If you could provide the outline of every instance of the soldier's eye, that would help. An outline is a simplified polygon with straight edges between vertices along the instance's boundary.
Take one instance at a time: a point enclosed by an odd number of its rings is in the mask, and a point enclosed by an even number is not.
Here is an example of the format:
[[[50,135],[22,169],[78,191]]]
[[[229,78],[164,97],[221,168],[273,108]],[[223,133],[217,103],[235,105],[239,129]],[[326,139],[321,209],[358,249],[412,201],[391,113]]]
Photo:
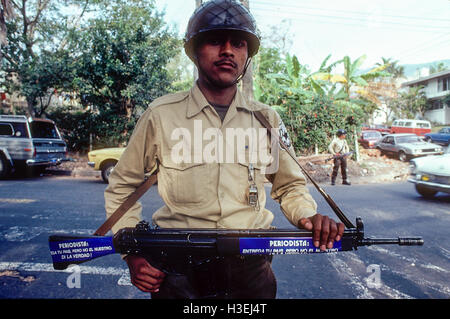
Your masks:
[[[247,43],[246,42],[245,40],[239,39],[232,39],[231,41],[231,45],[236,48],[241,48],[245,47]]]
[[[216,45],[221,45],[222,42],[223,41],[217,38],[210,38],[206,41],[209,45],[218,46]]]

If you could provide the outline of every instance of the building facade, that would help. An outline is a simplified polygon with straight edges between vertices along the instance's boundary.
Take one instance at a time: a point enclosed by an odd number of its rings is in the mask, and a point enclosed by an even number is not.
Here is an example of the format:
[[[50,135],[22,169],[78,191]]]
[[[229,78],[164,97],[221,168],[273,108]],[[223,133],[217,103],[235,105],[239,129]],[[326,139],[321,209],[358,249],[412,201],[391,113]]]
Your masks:
[[[429,107],[425,114],[426,119],[433,122],[444,125],[450,125],[450,103],[448,98],[450,95],[450,70],[446,70],[423,77],[412,81],[404,82],[401,87],[410,87],[424,85],[424,91],[428,100]],[[447,103],[445,101],[447,97]]]

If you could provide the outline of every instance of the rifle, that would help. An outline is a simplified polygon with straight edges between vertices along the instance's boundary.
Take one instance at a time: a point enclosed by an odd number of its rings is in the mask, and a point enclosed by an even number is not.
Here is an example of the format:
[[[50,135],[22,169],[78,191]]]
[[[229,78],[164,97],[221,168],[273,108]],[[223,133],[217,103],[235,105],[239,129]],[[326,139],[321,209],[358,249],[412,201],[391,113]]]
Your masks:
[[[334,155],[326,159],[325,161],[329,161],[337,158],[343,158],[351,155],[355,152],[353,151],[352,151],[339,155]]]
[[[113,237],[103,236],[110,230],[112,226],[156,181],[156,171],[97,229],[93,236],[83,236],[59,234],[49,236],[49,245],[54,268],[58,270],[66,269],[70,264],[79,264],[103,256],[116,253],[125,254],[137,254],[150,257],[154,265],[158,268],[167,272],[174,272],[172,268],[167,270],[165,261],[171,260],[176,262],[182,259],[186,261],[175,272],[188,271],[184,265],[193,265],[195,257],[204,257],[208,258],[232,255],[260,255],[321,253],[322,251],[313,245],[312,231],[282,229],[278,230],[244,229],[174,229],[150,228],[148,223],[143,221],[134,227],[121,229]],[[364,226],[361,218],[356,218],[356,226],[350,221],[327,193],[321,188],[301,165],[289,148],[272,128],[261,112],[254,112],[255,116],[267,130],[269,136],[273,135],[278,140],[280,145],[296,163],[302,171],[310,180],[338,217],[346,227],[342,239],[334,242],[333,248],[323,251],[328,253],[333,252],[356,250],[360,246],[391,244],[406,246],[424,245],[422,237],[401,238],[364,238]]]
[[[346,229],[340,241],[334,242],[333,248],[322,251],[314,246],[312,232],[294,229],[175,229],[153,228],[149,226],[148,222],[142,221],[134,227],[123,228],[113,236],[83,236],[59,234],[49,236],[49,243],[54,269],[61,270],[65,269],[72,264],[80,264],[99,257],[115,253],[124,254],[135,254],[159,258],[160,264],[154,265],[166,272],[176,272],[164,262],[174,258],[184,265],[190,265],[195,258],[210,258],[237,255],[264,255],[327,253],[356,250],[361,246],[391,244],[404,246],[423,245],[423,241],[421,237],[407,238],[364,238],[364,226],[361,218],[356,218],[356,228]],[[177,272],[189,271],[186,267],[178,267]]]

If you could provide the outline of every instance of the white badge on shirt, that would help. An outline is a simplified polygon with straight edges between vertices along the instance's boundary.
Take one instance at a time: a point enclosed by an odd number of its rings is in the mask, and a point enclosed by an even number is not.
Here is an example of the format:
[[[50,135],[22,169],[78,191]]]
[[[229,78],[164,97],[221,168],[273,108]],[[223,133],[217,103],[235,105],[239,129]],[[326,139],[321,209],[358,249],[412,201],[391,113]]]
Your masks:
[[[279,129],[279,135],[281,139],[282,142],[288,147],[292,146],[291,145],[291,143],[288,132],[282,120],[280,118]]]

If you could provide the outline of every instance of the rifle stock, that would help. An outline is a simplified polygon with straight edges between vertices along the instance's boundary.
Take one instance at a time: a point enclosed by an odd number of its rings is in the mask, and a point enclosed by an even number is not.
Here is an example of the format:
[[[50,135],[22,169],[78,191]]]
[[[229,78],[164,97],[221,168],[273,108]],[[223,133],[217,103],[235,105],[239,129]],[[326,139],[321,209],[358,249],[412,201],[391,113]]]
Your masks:
[[[49,236],[49,245],[54,268],[58,270],[66,269],[69,265],[83,263],[96,258],[115,253],[166,256],[176,256],[176,258],[188,258],[192,256],[266,255],[285,254],[298,254],[325,253],[355,250],[360,246],[384,244],[410,245],[424,245],[421,237],[407,238],[392,238],[382,239],[364,238],[364,228],[361,218],[356,219],[356,228],[346,230],[341,240],[334,243],[333,248],[322,251],[314,246],[311,232],[293,229],[246,229],[165,229],[159,228],[153,229],[145,222],[141,222],[136,227],[120,229],[113,237],[103,236],[79,236],[59,234]]]

